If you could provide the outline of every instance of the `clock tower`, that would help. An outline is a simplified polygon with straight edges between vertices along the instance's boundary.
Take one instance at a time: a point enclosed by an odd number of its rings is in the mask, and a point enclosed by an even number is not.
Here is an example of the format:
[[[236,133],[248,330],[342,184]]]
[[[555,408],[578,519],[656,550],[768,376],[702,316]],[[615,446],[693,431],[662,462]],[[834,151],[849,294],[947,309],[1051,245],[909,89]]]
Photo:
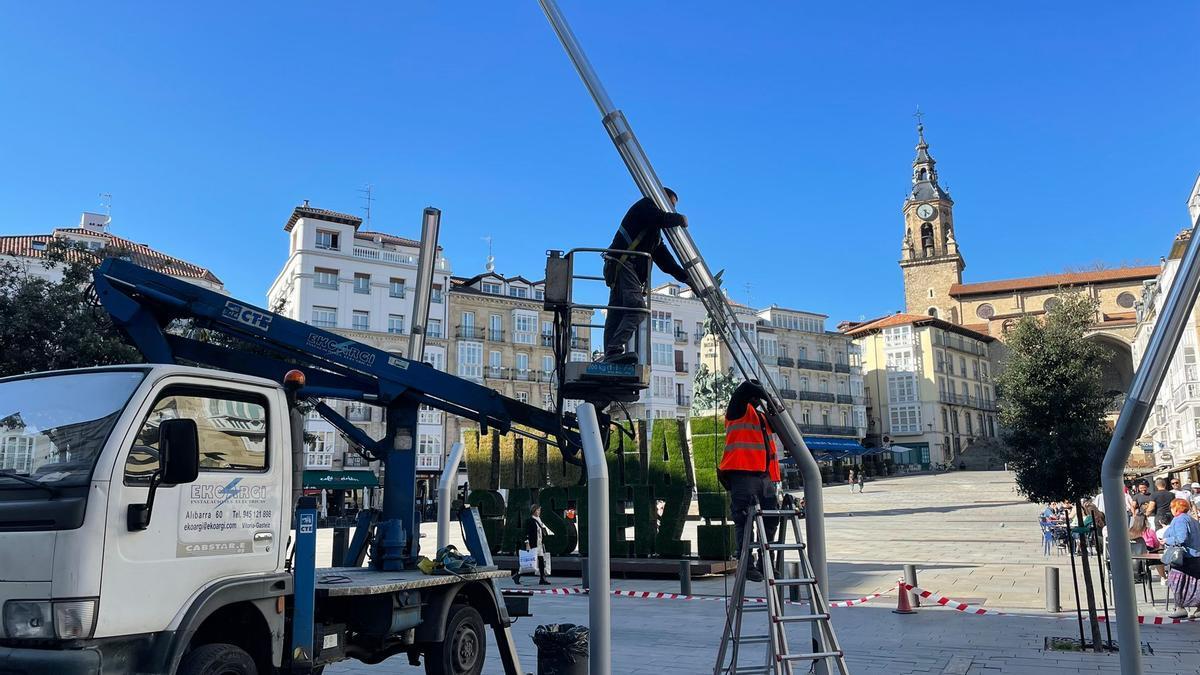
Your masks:
[[[913,167],[911,192],[903,204],[905,231],[902,242],[900,265],[904,279],[906,313],[931,315],[956,323],[962,323],[957,302],[949,295],[950,287],[961,282],[965,263],[960,253],[954,232],[953,203],[949,193],[940,186],[934,160],[930,154],[923,133],[923,124],[918,124],[918,142]]]

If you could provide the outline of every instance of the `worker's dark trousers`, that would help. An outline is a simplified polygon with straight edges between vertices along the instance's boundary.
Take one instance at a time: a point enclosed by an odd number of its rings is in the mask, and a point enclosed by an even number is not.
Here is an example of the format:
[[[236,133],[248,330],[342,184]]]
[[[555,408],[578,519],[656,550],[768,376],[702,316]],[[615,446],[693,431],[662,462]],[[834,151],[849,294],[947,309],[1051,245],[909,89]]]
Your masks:
[[[646,309],[644,295],[644,286],[638,278],[630,264],[606,260],[604,266],[604,278],[610,289],[608,305],[612,307]],[[645,314],[617,309],[608,309],[605,321],[603,339],[606,354],[622,353],[644,318]]]
[[[778,496],[776,484],[765,474],[754,474],[746,472],[730,472],[729,477],[729,489],[731,501],[731,517],[735,525],[737,548],[737,554],[740,559],[748,517],[752,510],[756,500],[766,509],[778,509]],[[764,516],[764,524],[768,541],[774,539],[778,525],[778,518]]]

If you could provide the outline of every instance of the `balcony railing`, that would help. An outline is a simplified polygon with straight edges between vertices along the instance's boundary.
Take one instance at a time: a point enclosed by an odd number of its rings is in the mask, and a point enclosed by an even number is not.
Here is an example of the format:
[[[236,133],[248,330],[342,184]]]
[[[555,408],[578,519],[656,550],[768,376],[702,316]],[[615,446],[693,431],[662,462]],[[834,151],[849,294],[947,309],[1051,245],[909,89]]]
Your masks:
[[[485,331],[484,327],[468,326],[461,325],[456,326],[455,335],[456,338],[465,339],[480,340],[484,339]]]
[[[540,333],[540,342],[542,347],[553,347],[553,334],[545,333]]]
[[[675,373],[681,373],[685,374],[689,372],[689,364],[685,363],[675,363]]]
[[[814,370],[833,372],[833,364],[829,362],[823,361],[813,360],[798,358],[796,361],[796,367]]]
[[[484,370],[484,377],[491,379],[504,379],[506,369],[498,366],[487,366]]]
[[[440,304],[444,302],[444,295],[442,290],[432,290],[431,295],[431,302]]]
[[[975,355],[981,356],[986,354],[986,349],[983,344],[973,341],[965,339],[961,336],[953,335],[940,334],[935,339],[935,344],[939,344],[947,348]]]
[[[500,342],[504,341],[504,331],[500,329],[487,328],[486,337],[487,341]]]
[[[589,344],[588,338],[580,337],[571,337],[570,344],[571,348],[576,349],[587,349]]]
[[[945,404],[972,407],[987,411],[993,411],[997,410],[996,400],[988,398],[987,399],[971,395],[965,395],[947,392],[939,392],[938,400]]]
[[[484,376],[488,379],[494,379],[533,382],[551,381],[551,374],[539,370],[529,369],[521,369],[509,367],[488,366],[484,368]]]
[[[836,401],[835,395],[831,393],[803,390],[797,391],[797,397],[799,400],[823,402],[829,402],[831,403]]]
[[[835,363],[834,366],[835,371],[841,373],[850,373],[850,363]]]
[[[688,336],[687,332],[681,329],[675,329],[674,334],[675,342],[679,344],[687,344],[688,340]]]
[[[795,367],[795,361],[791,357],[783,356],[778,356],[777,359],[777,365],[784,367]]]
[[[704,337],[704,333],[700,332],[693,333],[693,341],[695,345],[699,345]]]
[[[790,400],[797,400],[797,391],[790,389],[781,389],[780,394],[782,398]]]
[[[857,427],[847,426],[840,426],[801,424],[800,427],[802,434],[824,435],[841,436],[852,436],[857,437],[858,431]]]
[[[853,404],[855,399],[851,395],[845,394],[838,394],[836,397],[836,402],[840,404]]]
[[[691,407],[691,395],[677,394],[676,397],[676,402],[677,406],[684,407]]]
[[[353,256],[363,259],[402,264],[415,265],[417,260],[416,255],[398,253],[393,251],[363,247],[359,246],[353,246]]]

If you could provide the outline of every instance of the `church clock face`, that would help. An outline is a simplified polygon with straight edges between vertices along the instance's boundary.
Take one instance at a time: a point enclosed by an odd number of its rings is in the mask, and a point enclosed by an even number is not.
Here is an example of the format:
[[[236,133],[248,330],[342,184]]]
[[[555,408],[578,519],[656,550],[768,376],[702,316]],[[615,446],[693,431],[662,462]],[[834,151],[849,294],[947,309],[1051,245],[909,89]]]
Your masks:
[[[937,209],[933,206],[929,204],[921,204],[916,208],[916,213],[922,220],[930,220],[937,214]]]

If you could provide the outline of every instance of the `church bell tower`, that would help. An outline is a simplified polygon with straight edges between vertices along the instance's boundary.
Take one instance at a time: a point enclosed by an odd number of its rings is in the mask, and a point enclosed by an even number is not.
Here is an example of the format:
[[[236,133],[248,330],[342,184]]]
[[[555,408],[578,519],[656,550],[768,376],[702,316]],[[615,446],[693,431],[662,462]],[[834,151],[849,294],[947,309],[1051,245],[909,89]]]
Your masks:
[[[962,282],[962,270],[966,267],[955,238],[953,218],[953,202],[948,191],[940,186],[934,160],[929,153],[923,126],[919,122],[916,156],[913,162],[912,189],[903,206],[905,231],[902,243],[900,264],[904,280],[906,313],[931,315],[955,323],[961,323],[958,305],[949,295],[950,286]]]

